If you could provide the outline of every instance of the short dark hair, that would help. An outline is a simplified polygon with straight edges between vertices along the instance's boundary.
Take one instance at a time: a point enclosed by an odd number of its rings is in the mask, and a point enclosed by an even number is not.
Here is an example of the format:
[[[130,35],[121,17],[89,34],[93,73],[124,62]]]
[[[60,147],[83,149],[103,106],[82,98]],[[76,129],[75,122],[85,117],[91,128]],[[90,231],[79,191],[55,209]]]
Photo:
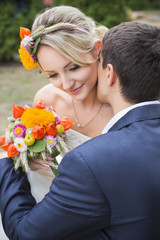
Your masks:
[[[112,28],[105,34],[103,41],[102,55],[103,59],[103,68],[105,68],[109,63],[113,65],[115,71],[119,79],[121,87],[121,92],[126,99],[131,102],[138,103],[136,102],[151,101],[157,99],[159,99],[160,95],[160,28],[150,25],[137,22],[126,22]]]

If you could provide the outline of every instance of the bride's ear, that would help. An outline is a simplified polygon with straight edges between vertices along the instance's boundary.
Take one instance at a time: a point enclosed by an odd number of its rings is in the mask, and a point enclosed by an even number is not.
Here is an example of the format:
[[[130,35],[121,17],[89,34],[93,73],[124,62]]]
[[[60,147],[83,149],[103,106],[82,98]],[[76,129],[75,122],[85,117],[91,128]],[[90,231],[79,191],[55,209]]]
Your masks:
[[[100,54],[102,47],[102,42],[99,40],[95,43],[94,50],[97,57],[98,58]]]

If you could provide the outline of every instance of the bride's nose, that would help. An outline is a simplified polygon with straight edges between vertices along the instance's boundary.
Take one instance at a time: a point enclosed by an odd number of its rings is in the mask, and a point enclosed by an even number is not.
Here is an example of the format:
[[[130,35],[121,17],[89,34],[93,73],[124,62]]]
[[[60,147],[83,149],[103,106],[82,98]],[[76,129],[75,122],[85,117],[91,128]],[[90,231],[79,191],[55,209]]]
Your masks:
[[[68,77],[66,76],[68,75],[62,75],[61,77],[62,85],[64,90],[68,90],[72,88],[74,84],[74,81]]]

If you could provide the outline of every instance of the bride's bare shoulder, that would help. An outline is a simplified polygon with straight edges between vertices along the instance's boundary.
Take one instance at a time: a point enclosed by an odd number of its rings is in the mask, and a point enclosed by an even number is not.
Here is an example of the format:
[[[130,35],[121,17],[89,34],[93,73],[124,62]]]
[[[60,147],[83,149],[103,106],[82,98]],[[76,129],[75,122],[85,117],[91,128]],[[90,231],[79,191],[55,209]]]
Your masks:
[[[57,107],[60,107],[56,105],[63,105],[63,103],[68,103],[66,102],[70,101],[70,96],[68,94],[61,90],[55,87],[51,84],[47,84],[37,92],[34,98],[33,104],[34,102],[34,104],[41,100],[47,105],[52,105],[56,108]]]
[[[46,104],[48,104],[51,100],[51,98],[55,97],[55,99],[57,94],[55,90],[55,89],[52,84],[48,84],[46,85],[40,89],[39,89],[35,95],[33,103],[35,104],[36,103],[40,100],[41,100]]]

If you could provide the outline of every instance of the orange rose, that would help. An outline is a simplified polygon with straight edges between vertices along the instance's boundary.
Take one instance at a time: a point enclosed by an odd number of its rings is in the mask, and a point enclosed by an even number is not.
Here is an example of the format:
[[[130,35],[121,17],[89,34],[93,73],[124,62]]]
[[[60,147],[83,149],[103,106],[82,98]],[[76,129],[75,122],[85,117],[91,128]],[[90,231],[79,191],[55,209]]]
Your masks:
[[[19,154],[19,152],[16,148],[14,144],[12,144],[14,143],[10,144],[7,151],[8,157],[14,157]]]
[[[23,114],[25,110],[23,107],[19,106],[14,104],[12,109],[14,118],[16,118],[16,119],[21,117]]]
[[[64,128],[65,132],[67,130],[74,124],[72,120],[71,119],[67,117],[63,117],[60,121],[60,123]]]
[[[35,126],[32,130],[32,132],[31,132],[34,138],[37,139],[42,139],[45,135],[44,128],[39,126]]]
[[[57,132],[57,130],[54,124],[52,123],[46,126],[46,134],[49,135],[55,136]]]

